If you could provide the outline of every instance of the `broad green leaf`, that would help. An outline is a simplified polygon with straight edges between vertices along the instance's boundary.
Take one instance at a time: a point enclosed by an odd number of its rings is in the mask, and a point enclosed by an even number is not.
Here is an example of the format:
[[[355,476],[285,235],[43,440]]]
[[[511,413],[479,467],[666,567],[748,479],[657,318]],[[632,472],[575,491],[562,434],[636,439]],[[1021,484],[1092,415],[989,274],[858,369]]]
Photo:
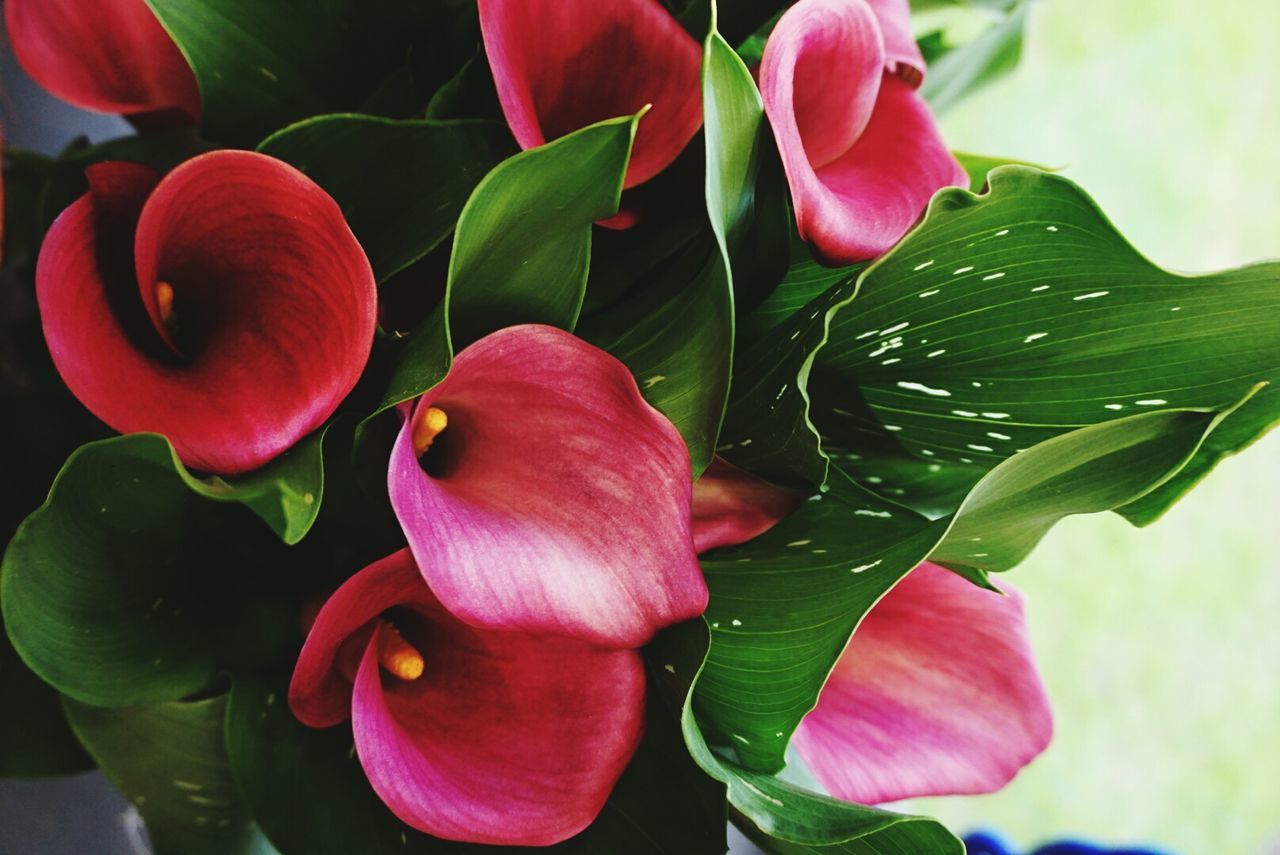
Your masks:
[[[732,260],[755,216],[754,190],[763,128],[763,109],[760,96],[743,63],[715,30],[713,26],[704,44],[702,79],[706,149],[705,199],[714,240],[697,239],[680,251],[630,296],[584,326],[584,336],[624,362],[635,375],[646,399],[678,427],[688,446],[695,478],[710,464],[723,418],[732,370],[734,327]]]
[[[737,310],[745,311],[760,303],[785,275],[792,219],[788,202],[789,193],[781,162],[765,124],[762,98],[747,67],[715,29],[716,20],[705,43],[703,65],[703,97],[706,146],[706,204],[710,222],[727,262]]]
[[[544,323],[573,331],[582,305],[588,272],[593,222],[615,215],[639,115],[598,123],[503,161],[479,183],[464,207],[456,226],[445,301],[409,338],[399,357],[380,411],[417,396],[440,381],[447,373],[454,350],[505,326],[522,323]]]
[[[671,628],[659,636],[649,650],[652,659],[663,662],[665,674],[655,678],[662,695],[680,699],[681,723],[686,745],[696,762],[709,774],[726,785],[737,824],[766,851],[793,852],[919,853],[923,855],[963,853],[963,847],[945,828],[931,820],[834,800],[805,790],[771,776],[749,771],[710,750],[704,738],[691,702],[690,686],[698,677],[708,650],[708,629],[701,619]]]
[[[112,783],[133,803],[146,822],[151,844],[158,855],[275,855],[275,850],[261,837],[231,775],[224,734],[227,700],[225,694],[203,700],[121,708],[94,707],[66,699],[66,714],[75,731]]]
[[[355,752],[348,724],[314,730],[296,721],[286,703],[287,674],[270,677],[238,677],[233,688],[228,727],[228,742],[232,768],[261,828],[282,852],[321,855],[427,853],[545,852],[584,855],[606,852],[622,855],[717,855],[725,850],[723,789],[704,775],[689,759],[675,717],[651,695],[649,721],[644,741],[596,821],[581,834],[557,846],[538,849],[477,846],[441,841],[418,832],[396,819],[370,788]]]
[[[1070,514],[1099,512],[1127,506],[1178,473],[1236,408],[1226,411],[1168,410],[1140,414],[1083,428],[1053,438],[1000,463],[967,494],[943,541],[931,552],[930,559],[949,566],[965,566],[986,571],[1007,571],[1025,558],[1054,523]]]
[[[195,73],[201,92],[202,126],[210,138],[229,143],[253,144],[282,127],[313,115],[357,110],[378,85],[404,63],[414,36],[430,23],[434,10],[399,0],[275,0],[148,0],[149,6],[177,44]]]
[[[710,234],[702,234],[638,286],[633,296],[584,321],[578,334],[619,359],[634,373],[643,396],[678,428],[689,448],[695,478],[711,463],[724,409],[729,376],[732,341],[732,298],[722,256]]]
[[[170,457],[174,471],[193,492],[213,500],[243,504],[265,521],[285,544],[297,544],[310,529],[319,511],[324,490],[323,440],[327,430],[326,425],[262,468],[242,476],[227,478],[218,476],[196,477],[186,470],[170,447]],[[152,438],[152,447],[158,449]]]
[[[92,762],[69,729],[61,705],[59,695],[26,667],[10,644],[0,623],[0,777],[37,777],[68,774],[92,768]]]
[[[259,151],[289,162],[308,174],[339,203],[347,220],[365,250],[380,282],[425,255],[451,233],[467,199],[485,174],[515,148],[504,125],[482,121],[395,120],[348,114],[320,116],[285,128],[259,144]]]
[[[1172,478],[1149,493],[1116,510],[1134,525],[1145,526],[1157,519],[1211,471],[1218,461],[1241,451],[1280,422],[1280,386],[1273,383],[1260,390],[1251,398],[1240,406],[1237,413],[1208,437],[1195,458]]]
[[[797,235],[792,222],[790,226],[791,237],[787,270],[785,276],[762,304],[755,308],[740,322],[739,329],[743,339],[750,343],[755,343],[799,313],[812,302],[826,294],[830,289],[850,279],[855,280],[868,265],[863,263],[842,267],[827,267],[816,261],[808,247]]]
[[[745,767],[766,773],[780,769],[790,734],[816,702],[823,683],[863,617],[892,586],[927,557],[958,570],[977,584],[985,584],[985,572],[1007,570],[1021,560],[1052,525],[1068,514],[1100,512],[1128,504],[1176,475],[1218,425],[1229,422],[1235,407],[1223,411],[1171,410],[1139,414],[1076,430],[1039,444],[993,468],[968,494],[956,515],[935,521],[874,495],[833,466],[828,492],[814,496],[767,533],[743,545],[711,552],[701,561],[711,594],[707,614],[713,642],[694,694],[694,707],[709,726],[709,733]]]
[[[7,633],[26,664],[44,680],[76,700],[110,707],[179,699],[208,686],[217,672],[217,650],[224,640],[235,646],[253,644],[256,634],[240,639],[236,619],[254,620],[262,600],[237,597],[237,580],[260,572],[254,561],[276,560],[270,550],[284,548],[257,525],[226,504],[244,504],[276,524],[287,537],[298,536],[320,502],[320,481],[308,492],[297,472],[319,471],[318,438],[295,457],[278,462],[274,478],[264,473],[230,483],[220,479],[196,480],[179,465],[167,440],[155,434],[135,434],[92,443],[73,453],[54,482],[48,500],[19,527],[0,565],[0,594]]]
[[[477,47],[476,51],[462,66],[457,73],[433,93],[426,110],[426,119],[489,119],[499,122],[505,121],[497,93],[492,72],[482,47]]]
[[[974,479],[1003,459],[1061,433],[1134,413],[1167,408],[1225,410],[1256,384],[1280,379],[1280,327],[1272,321],[1280,307],[1280,265],[1272,263],[1203,276],[1182,276],[1161,270],[1136,252],[1078,187],[1062,177],[1009,165],[991,172],[991,192],[980,197],[956,188],[939,192],[921,225],[862,275],[858,299],[832,321],[829,342],[819,353],[810,378],[811,416],[831,445],[855,452],[874,443],[893,450],[898,472],[913,459],[921,469],[969,467]],[[1218,458],[1262,434],[1280,415],[1280,397],[1266,391],[1235,412],[1191,467],[1201,475]],[[896,501],[912,503],[888,472],[864,465],[855,472],[863,482]]]
[[[969,175],[970,183],[969,189],[974,193],[981,193],[985,190],[989,173],[999,167],[1009,165],[1027,166],[1045,171],[1053,171],[1039,165],[1016,159],[956,151],[952,153]]]
[[[985,5],[1009,8],[979,35],[967,43],[949,50],[931,62],[920,92],[936,114],[943,114],[978,89],[1013,70],[1018,64],[1021,58],[1026,20],[1030,4],[1029,0],[1018,0],[1012,3],[990,3]]]
[[[775,482],[798,487],[819,488],[826,483],[829,460],[816,427],[810,422],[809,375],[816,355],[827,342],[832,318],[855,297],[858,285],[857,272],[861,267],[826,270],[809,259],[793,265],[785,280],[763,306],[753,316],[759,329],[774,324],[737,355],[738,382],[733,388],[718,453],[735,464]],[[791,303],[816,291],[815,295],[797,311]]]

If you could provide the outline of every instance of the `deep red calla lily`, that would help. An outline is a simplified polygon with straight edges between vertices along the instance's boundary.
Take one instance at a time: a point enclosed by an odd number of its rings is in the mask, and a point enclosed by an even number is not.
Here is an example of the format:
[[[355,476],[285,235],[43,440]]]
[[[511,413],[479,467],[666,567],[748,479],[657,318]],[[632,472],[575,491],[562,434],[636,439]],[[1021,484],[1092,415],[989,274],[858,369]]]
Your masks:
[[[789,182],[799,233],[822,262],[838,266],[872,258],[892,247],[917,220],[934,192],[948,185],[966,186],[967,174],[945,146],[930,111],[915,89],[924,68],[917,49],[909,45],[909,10],[904,0],[801,0],[782,16],[766,43],[759,74],[761,93]]]
[[[60,215],[46,236],[37,265],[36,288],[44,332],[55,366],[74,395],[99,418],[120,432],[155,431],[167,435],[186,465],[224,475],[256,469],[320,425],[354,386],[368,358],[374,334],[376,291],[370,264],[331,197],[301,172],[273,158],[249,152],[217,151],[189,160],[165,176],[133,164],[105,163],[89,168],[90,191]]]
[[[704,612],[707,593],[689,533],[691,474],[687,448],[675,427],[643,399],[629,370],[614,357],[555,327],[529,325],[503,328],[459,352],[447,378],[415,403],[394,446],[388,477],[392,504],[426,582],[452,614],[474,626],[564,635],[612,647],[637,647],[647,642],[658,629]]]
[[[624,184],[627,189],[653,178],[674,160],[693,137],[701,123],[700,69],[701,52],[696,42],[656,0],[479,0],[479,13],[485,47],[506,119],[521,148],[532,148],[599,121],[634,114],[647,105],[653,106],[639,124]]]
[[[351,718],[357,755],[375,791],[402,821],[434,836],[477,843],[536,846],[553,844],[578,833],[595,818],[639,743],[643,728],[645,677],[640,656],[633,649],[606,649],[564,637],[478,628],[459,621],[433,596],[407,548],[370,566],[347,581],[320,610],[298,661],[288,693],[292,710],[305,724],[323,728]]]
[[[798,727],[793,743],[801,759],[833,796],[867,805],[917,796],[980,793],[999,789],[1046,747],[1052,732],[1052,713],[1030,649],[1021,594],[1007,586],[1006,597],[977,587],[942,567],[924,562],[905,577],[868,613],[825,684],[816,706]],[[758,535],[796,506],[797,494],[768,485],[736,469],[711,467],[694,489],[694,538],[699,544],[732,545]]]
[[[193,125],[200,120],[200,94],[189,65],[144,0],[6,0],[4,13],[7,30],[15,55],[25,71],[44,88],[60,98],[82,108],[105,113],[119,113],[150,125]]]

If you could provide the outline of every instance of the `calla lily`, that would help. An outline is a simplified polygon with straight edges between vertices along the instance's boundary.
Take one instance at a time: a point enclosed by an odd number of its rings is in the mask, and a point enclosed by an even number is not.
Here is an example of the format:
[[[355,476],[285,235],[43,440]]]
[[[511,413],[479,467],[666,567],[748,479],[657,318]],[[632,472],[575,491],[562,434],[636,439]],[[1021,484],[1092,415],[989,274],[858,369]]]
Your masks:
[[[844,800],[872,804],[919,796],[989,792],[1000,788],[1046,747],[1052,732],[1051,710],[1030,649],[1021,594],[1009,586],[1003,596],[977,587],[942,567],[925,562],[908,574],[868,613],[830,675],[815,707],[797,729],[793,741],[796,752],[829,793]],[[797,504],[797,494],[769,486],[742,473],[711,468],[711,483],[694,489],[695,541],[729,546],[762,533],[762,520],[772,515],[774,523]],[[715,515],[699,513],[705,497],[714,497]],[[714,517],[714,538],[704,521]]]
[[[7,0],[4,11],[7,30],[15,55],[25,71],[44,88],[65,101],[87,110],[124,114],[142,125],[195,125],[200,119],[200,96],[195,77],[182,54],[143,0]]]
[[[967,186],[966,173],[946,147],[927,106],[915,90],[923,75],[923,62],[910,37],[909,7],[904,0],[800,0],[781,17],[766,43],[759,74],[762,97],[789,183],[799,233],[822,262],[839,266],[875,257],[894,245],[918,219],[934,192],[948,185]]]
[[[623,187],[631,188],[654,177],[674,160],[693,137],[701,123],[700,72],[701,52],[696,42],[656,0],[479,0],[479,13],[484,43],[504,115],[521,148],[532,148],[599,121],[637,113],[648,104],[652,107],[639,124]]]
[[[250,152],[218,151],[185,162],[163,178],[145,167],[122,163],[97,164],[88,170],[90,190],[59,216],[44,239],[37,266],[36,289],[44,332],[54,364],[71,391],[96,416],[120,432],[153,431],[166,434],[187,466],[224,475],[256,469],[320,425],[354,386],[368,358],[374,334],[376,291],[370,265],[333,199],[302,173],[278,160]]]
[[[568,636],[610,647],[639,647],[661,628],[704,612],[707,594],[690,535],[691,470],[687,449],[677,430],[643,399],[629,370],[612,356],[555,327],[529,325],[503,328],[459,352],[446,379],[401,412],[406,418],[393,450],[388,479],[391,502],[427,584],[449,611],[471,626]]]
[[[296,716],[311,727],[328,727],[351,718],[356,751],[373,789],[402,821],[434,836],[477,843],[533,846],[554,844],[581,831],[595,818],[639,743],[643,727],[645,675],[636,650],[602,648],[569,638],[470,626],[454,616],[433,596],[407,548],[369,566],[346,582],[322,607],[301,653],[290,686],[289,701]]]

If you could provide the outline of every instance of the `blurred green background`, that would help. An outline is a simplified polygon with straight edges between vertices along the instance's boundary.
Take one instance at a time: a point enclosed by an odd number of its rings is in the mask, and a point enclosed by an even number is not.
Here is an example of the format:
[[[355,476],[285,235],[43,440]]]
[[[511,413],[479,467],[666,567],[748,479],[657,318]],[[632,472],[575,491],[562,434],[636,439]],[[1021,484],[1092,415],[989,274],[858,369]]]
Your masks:
[[[1280,432],[1225,463],[1164,519],[1139,531],[1112,514],[1070,519],[1052,532],[1026,563],[1004,578],[1027,592],[1033,639],[1057,714],[1052,746],[1003,792],[990,796],[915,801],[910,808],[938,816],[958,831],[992,827],[1022,846],[1074,834],[1109,843],[1158,844],[1182,855],[1280,853],[1280,543]],[[1032,11],[1023,62],[1018,71],[959,106],[942,121],[952,147],[1058,166],[1087,189],[1137,247],[1160,264],[1180,271],[1202,271],[1280,256],[1280,50],[1280,2],[1267,0],[1041,0]]]

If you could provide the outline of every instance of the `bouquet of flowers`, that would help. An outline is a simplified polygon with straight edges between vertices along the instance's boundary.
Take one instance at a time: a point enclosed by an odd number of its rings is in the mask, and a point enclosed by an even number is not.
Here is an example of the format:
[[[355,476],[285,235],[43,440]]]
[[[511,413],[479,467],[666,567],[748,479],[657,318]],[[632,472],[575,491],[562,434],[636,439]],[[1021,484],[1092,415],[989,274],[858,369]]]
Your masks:
[[[568,853],[723,853],[728,819],[768,853],[963,853],[963,844],[938,822],[877,807],[910,796],[997,790],[1047,745],[1052,725],[1016,589],[991,575],[1013,568],[1063,516],[1111,510],[1142,526],[1280,418],[1280,264],[1188,278],[1156,267],[1130,246],[1081,188],[1050,170],[949,150],[934,116],[1017,62],[1026,0],[648,0],[6,0],[4,14],[14,55],[41,86],[79,107],[126,116],[137,134],[48,156],[6,150],[1,386],[4,441],[0,774],[57,774],[97,765],[139,810],[157,853],[430,853],[541,846]]]

